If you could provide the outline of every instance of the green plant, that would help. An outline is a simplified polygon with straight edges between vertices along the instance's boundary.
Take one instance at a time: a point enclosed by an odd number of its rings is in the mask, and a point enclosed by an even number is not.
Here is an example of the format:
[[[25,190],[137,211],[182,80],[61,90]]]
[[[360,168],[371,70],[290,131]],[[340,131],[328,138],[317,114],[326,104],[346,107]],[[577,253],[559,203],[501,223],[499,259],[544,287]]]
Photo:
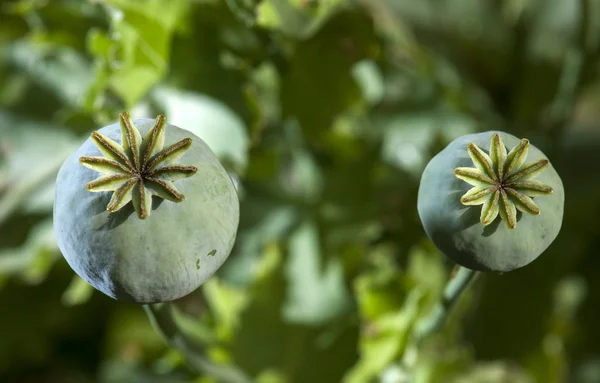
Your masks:
[[[0,0],[0,251],[0,303],[7,308],[0,319],[0,381],[65,381],[183,383],[250,381],[260,383],[460,382],[465,383],[596,382],[600,369],[597,359],[599,272],[598,250],[599,173],[592,164],[599,161],[600,44],[596,0],[557,1],[405,0],[243,0],[209,1],[177,0],[29,1]],[[206,142],[234,181],[240,202],[240,222],[233,251],[223,265],[194,292],[177,301],[144,305],[124,304],[100,293],[71,270],[58,249],[52,223],[53,196],[58,168],[96,129],[114,123],[122,110],[132,111],[133,118],[166,115],[169,123],[185,128]],[[535,262],[509,273],[484,273],[453,264],[426,236],[416,210],[419,181],[428,161],[456,138],[483,128],[529,138],[551,160],[567,191],[560,235]],[[152,196],[164,208],[187,208],[196,195],[183,188],[202,174],[172,182],[186,200],[178,203]],[[463,207],[480,226],[482,205]],[[457,178],[457,201],[472,186]],[[113,191],[85,192],[90,197],[104,196],[107,206]],[[118,211],[131,210],[131,221],[140,221],[132,201]],[[551,196],[532,197],[542,209],[536,221],[548,214],[540,203]],[[499,214],[485,229],[507,225]],[[195,167],[187,152],[175,163]],[[159,210],[151,210],[144,223],[155,222]],[[103,175],[93,170],[87,183]],[[469,157],[461,167],[475,167]],[[490,142],[479,147],[486,153]]]
[[[502,132],[485,132],[462,136],[453,141],[430,161],[423,173],[419,189],[418,202],[419,215],[426,233],[440,250],[458,264],[474,270],[504,272],[525,266],[541,255],[555,239],[562,225],[564,198],[562,181],[544,154],[526,140],[520,140],[513,136]],[[492,143],[489,156],[478,148],[486,146]],[[514,149],[507,154],[504,142]],[[471,205],[483,204],[481,211]],[[505,224],[495,219],[499,214]],[[475,163],[475,168],[465,167]],[[540,196],[534,200],[529,197]],[[539,180],[532,180],[535,175]]]
[[[442,252],[459,265],[447,285],[441,300],[421,323],[417,331],[417,337],[423,338],[441,327],[450,310],[463,292],[477,276],[479,271],[504,272],[522,267],[532,262],[545,251],[558,235],[563,220],[564,191],[561,179],[546,156],[526,139],[520,140],[508,133],[489,131],[459,137],[450,143],[428,163],[422,175],[418,196],[418,212],[427,235]],[[486,154],[481,148],[489,142],[489,150]],[[481,211],[476,210],[478,205],[482,205]],[[504,142],[512,148],[509,152]]]
[[[239,204],[236,191],[231,179],[209,147],[199,138],[187,131],[165,123],[164,117],[131,121],[127,113],[122,113],[120,122],[103,128],[96,132],[74,153],[63,164],[58,174],[55,193],[54,224],[58,244],[69,265],[85,280],[97,289],[116,299],[140,304],[171,301],[186,295],[197,288],[220,267],[227,258],[235,240],[239,217]],[[172,162],[181,157],[189,166],[176,165]],[[183,201],[184,194],[190,196],[182,203],[170,203]],[[98,179],[98,172],[106,174]],[[179,179],[177,186],[172,182]]]

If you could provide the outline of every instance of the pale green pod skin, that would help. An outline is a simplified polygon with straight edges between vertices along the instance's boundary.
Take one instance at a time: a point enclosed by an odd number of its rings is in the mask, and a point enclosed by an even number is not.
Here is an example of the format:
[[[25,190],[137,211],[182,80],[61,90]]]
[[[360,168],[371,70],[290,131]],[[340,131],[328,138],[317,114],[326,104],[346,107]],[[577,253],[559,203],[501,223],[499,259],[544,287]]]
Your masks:
[[[114,299],[132,303],[145,304],[171,301],[191,293],[212,275],[225,262],[234,244],[239,221],[239,202],[233,182],[211,149],[199,137],[168,123],[165,130],[165,147],[188,137],[192,139],[192,145],[177,162],[185,165],[197,167],[197,172],[191,177],[175,181],[176,188],[186,197],[184,201],[177,203],[153,196],[151,215],[143,220],[138,218],[131,201],[115,213],[106,211],[112,192],[89,192],[85,185],[102,175],[81,165],[79,159],[83,156],[103,156],[90,138],[64,162],[57,176],[54,211],[54,230],[60,250],[68,263],[76,273],[94,287]],[[122,143],[120,123],[116,123],[97,131],[118,143]],[[133,121],[143,137],[155,126],[155,119],[138,119]]]
[[[418,212],[427,235],[442,252],[458,264],[474,270],[484,271],[505,272],[522,267],[532,262],[547,249],[557,236],[562,225],[564,204],[564,191],[561,179],[550,163],[535,179],[553,188],[552,194],[535,197],[534,200],[541,212],[539,216],[517,212],[517,226],[512,230],[508,228],[499,216],[487,227],[480,223],[481,206],[466,206],[461,203],[460,199],[472,186],[455,176],[454,169],[460,167],[474,167],[473,162],[468,154],[467,147],[468,143],[474,143],[488,153],[492,133],[498,133],[509,150],[519,144],[520,139],[504,132],[490,131],[462,136],[453,141],[430,161],[423,172],[418,193]],[[538,149],[530,144],[526,162],[532,162],[548,158]]]

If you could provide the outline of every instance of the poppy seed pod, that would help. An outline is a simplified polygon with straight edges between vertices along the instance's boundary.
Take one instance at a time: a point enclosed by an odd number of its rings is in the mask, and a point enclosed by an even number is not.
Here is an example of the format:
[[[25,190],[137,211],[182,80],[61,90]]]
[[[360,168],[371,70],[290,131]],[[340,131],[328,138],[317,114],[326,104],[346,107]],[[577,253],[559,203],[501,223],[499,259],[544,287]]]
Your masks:
[[[418,195],[418,212],[426,233],[433,242],[441,251],[458,264],[474,270],[504,272],[525,266],[542,254],[559,234],[563,218],[564,192],[562,181],[546,156],[526,139],[521,140],[504,132],[489,131],[481,133],[465,135],[454,140],[428,163],[422,175]]]
[[[239,202],[232,180],[215,155],[202,140],[187,131],[166,123],[165,118],[130,120],[128,113],[122,113],[120,122],[105,127],[96,132],[74,153],[66,159],[57,176],[54,211],[54,228],[59,247],[68,263],[76,273],[98,290],[117,300],[142,304],[172,301],[188,294],[197,288],[224,263],[233,247],[239,220]]]

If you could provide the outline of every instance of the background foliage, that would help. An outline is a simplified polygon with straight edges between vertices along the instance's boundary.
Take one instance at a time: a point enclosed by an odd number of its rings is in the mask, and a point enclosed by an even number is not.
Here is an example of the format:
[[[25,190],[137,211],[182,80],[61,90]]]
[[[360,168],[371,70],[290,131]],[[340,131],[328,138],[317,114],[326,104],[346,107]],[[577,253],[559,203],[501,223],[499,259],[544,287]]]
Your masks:
[[[259,383],[308,382],[579,382],[600,382],[600,334],[598,304],[600,300],[600,198],[600,76],[600,1],[594,0],[62,0],[0,0],[0,380],[4,382],[216,382],[214,370],[242,372]],[[70,270],[58,251],[52,232],[53,179],[62,161],[94,130],[115,120],[124,109],[139,117],[166,113],[168,121],[200,135],[220,157],[239,187],[242,218],[235,249],[225,266],[198,291],[170,306],[182,334],[197,348],[187,351],[188,364],[181,349],[167,348],[141,307],[117,302],[93,290]],[[479,279],[452,316],[445,331],[417,349],[409,334],[438,298],[453,266],[426,239],[415,210],[419,176],[428,160],[453,138],[469,132],[499,129],[530,140],[547,154],[565,181],[566,203],[563,231],[546,253],[530,266],[502,275],[489,274]]]

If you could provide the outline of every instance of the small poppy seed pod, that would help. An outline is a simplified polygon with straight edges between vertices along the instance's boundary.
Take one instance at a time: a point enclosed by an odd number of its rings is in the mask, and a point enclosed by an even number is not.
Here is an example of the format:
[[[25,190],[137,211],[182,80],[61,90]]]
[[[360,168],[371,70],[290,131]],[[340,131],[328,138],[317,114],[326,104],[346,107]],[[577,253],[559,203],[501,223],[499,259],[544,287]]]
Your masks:
[[[223,264],[229,255],[235,239],[239,220],[239,202],[233,182],[215,155],[202,140],[187,131],[166,123],[165,118],[130,120],[128,113],[122,113],[120,122],[105,127],[94,133],[78,150],[65,160],[57,176],[54,211],[54,230],[60,250],[68,263],[76,273],[98,290],[115,299],[133,303],[144,304],[172,301],[188,294],[197,288]]]
[[[562,225],[564,202],[564,191],[562,181],[545,155],[525,139],[520,140],[512,135],[502,132],[489,131],[481,133],[465,135],[454,140],[428,163],[422,175],[418,195],[418,212],[426,233],[433,242],[441,251],[458,264],[474,270],[504,272],[525,266],[541,255],[556,238]]]

